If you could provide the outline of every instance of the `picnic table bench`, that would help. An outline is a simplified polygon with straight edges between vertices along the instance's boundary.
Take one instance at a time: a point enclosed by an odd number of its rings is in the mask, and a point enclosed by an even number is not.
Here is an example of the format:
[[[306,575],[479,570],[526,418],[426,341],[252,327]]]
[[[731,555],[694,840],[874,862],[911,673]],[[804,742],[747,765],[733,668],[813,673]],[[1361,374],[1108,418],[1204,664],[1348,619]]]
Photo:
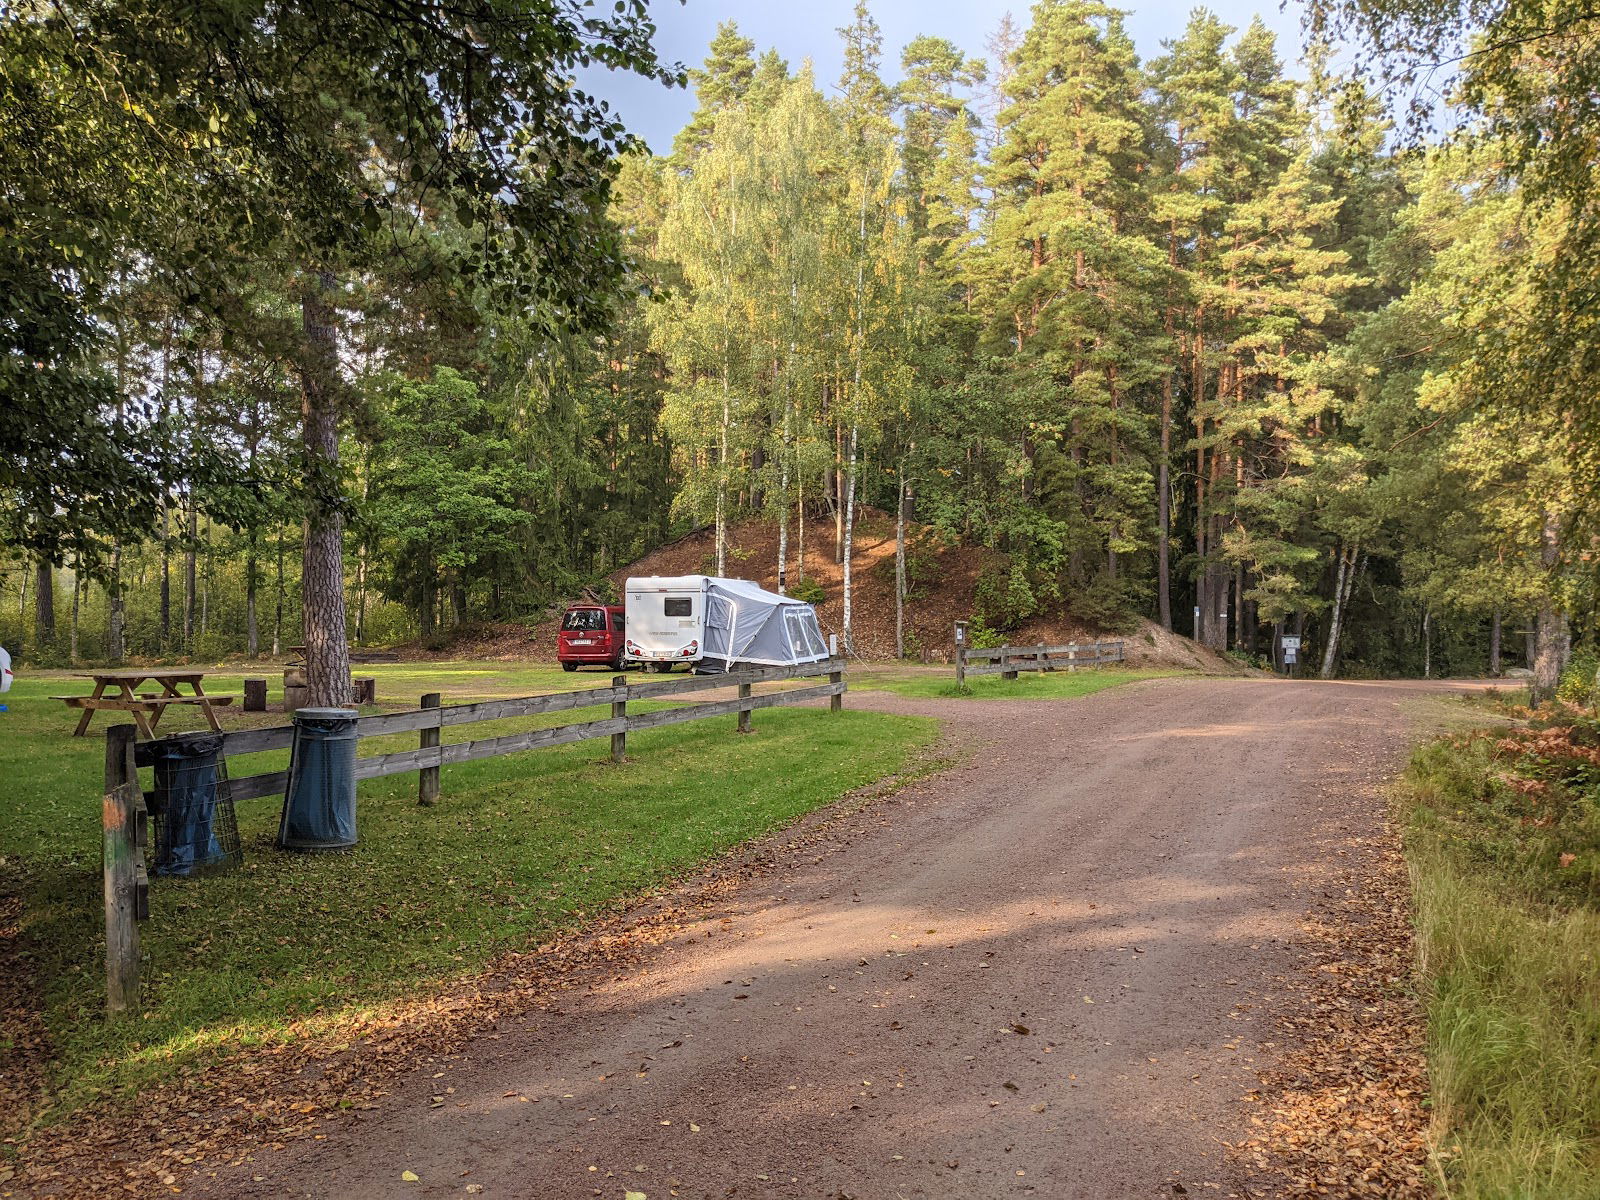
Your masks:
[[[129,712],[145,741],[151,739],[167,707],[174,704],[197,706],[214,732],[222,732],[213,709],[231,704],[235,697],[206,695],[202,685],[205,672],[188,669],[136,669],[83,673],[75,677],[93,680],[94,688],[90,695],[50,697],[83,711],[73,736],[84,736],[96,711],[104,710]],[[139,691],[146,684],[158,686],[160,691]],[[189,687],[189,695],[179,690],[184,686]]]

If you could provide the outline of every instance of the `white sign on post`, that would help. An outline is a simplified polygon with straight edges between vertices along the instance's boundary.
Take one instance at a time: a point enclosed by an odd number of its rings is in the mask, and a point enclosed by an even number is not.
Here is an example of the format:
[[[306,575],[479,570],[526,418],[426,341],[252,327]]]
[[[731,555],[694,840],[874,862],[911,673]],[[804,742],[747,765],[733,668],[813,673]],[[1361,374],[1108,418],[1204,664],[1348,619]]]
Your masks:
[[[1287,665],[1292,665],[1296,663],[1297,659],[1297,649],[1293,647],[1285,646],[1283,653],[1283,662]]]
[[[1300,647],[1302,639],[1300,635],[1282,635],[1281,639],[1281,645],[1286,654],[1292,654],[1297,651]]]

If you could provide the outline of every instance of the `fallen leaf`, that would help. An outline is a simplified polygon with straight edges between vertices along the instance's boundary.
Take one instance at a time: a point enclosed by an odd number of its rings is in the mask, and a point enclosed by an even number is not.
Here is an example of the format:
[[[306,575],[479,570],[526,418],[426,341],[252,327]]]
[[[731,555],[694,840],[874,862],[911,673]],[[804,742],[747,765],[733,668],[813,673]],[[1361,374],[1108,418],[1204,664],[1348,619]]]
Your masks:
[[[406,1170],[401,1173],[401,1179],[406,1182],[418,1182],[420,1177],[410,1170]]]

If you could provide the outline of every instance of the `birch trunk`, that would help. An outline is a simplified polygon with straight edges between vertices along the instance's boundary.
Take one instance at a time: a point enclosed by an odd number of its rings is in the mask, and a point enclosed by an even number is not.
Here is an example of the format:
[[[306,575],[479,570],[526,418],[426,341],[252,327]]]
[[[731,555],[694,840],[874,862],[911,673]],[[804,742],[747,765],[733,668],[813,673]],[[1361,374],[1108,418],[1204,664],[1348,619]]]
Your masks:
[[[842,637],[844,650],[848,653],[854,653],[853,631],[853,585],[852,576],[854,509],[856,486],[859,426],[853,424],[850,432],[845,489],[842,586]]]
[[[722,379],[722,395],[721,418],[719,426],[719,459],[717,467],[717,480],[715,524],[716,575],[726,578],[727,535],[727,499],[729,438],[731,419],[731,388],[725,341],[725,358]]]
[[[895,564],[895,615],[896,657],[901,660],[905,657],[904,634],[904,604],[906,589],[906,535],[907,513],[910,496],[909,488],[904,478],[903,464],[900,470],[899,502],[897,508]]]
[[[1489,657],[1489,673],[1491,677],[1498,678],[1501,674],[1502,620],[1502,612],[1497,608],[1493,614],[1490,634]]]
[[[258,531],[253,524],[248,531],[246,559],[246,618],[247,656],[252,659],[259,657],[260,637],[258,608],[259,572],[258,549]]]
[[[120,663],[125,656],[126,602],[122,582],[122,547],[119,540],[113,546],[109,576],[108,603],[107,656],[112,663]]]
[[[1334,604],[1327,641],[1319,674],[1322,679],[1332,679],[1336,665],[1349,597],[1354,585],[1359,545],[1341,549],[1334,593]]]

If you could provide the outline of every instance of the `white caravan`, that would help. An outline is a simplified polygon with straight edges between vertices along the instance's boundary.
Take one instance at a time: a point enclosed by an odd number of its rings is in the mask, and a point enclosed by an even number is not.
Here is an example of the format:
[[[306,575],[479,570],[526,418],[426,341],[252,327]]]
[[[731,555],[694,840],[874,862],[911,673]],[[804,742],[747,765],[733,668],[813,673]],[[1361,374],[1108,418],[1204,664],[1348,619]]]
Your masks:
[[[722,673],[736,666],[775,666],[819,662],[829,657],[813,605],[765,590],[750,581],[697,575],[676,577],[630,577],[625,584],[626,629],[625,656],[627,661],[645,664],[658,671],[670,671],[674,663],[683,663],[700,673]]]

